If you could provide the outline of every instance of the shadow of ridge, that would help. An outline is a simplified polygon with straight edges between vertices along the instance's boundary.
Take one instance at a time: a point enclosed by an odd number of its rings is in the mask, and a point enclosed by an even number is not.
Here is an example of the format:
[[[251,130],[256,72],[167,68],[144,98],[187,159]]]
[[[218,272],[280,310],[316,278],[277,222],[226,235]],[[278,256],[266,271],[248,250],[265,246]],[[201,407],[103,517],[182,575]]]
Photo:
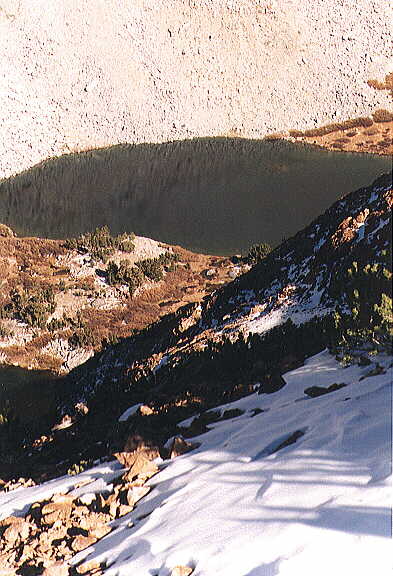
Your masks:
[[[276,507],[268,506],[264,508],[266,512],[272,511],[279,514],[279,517],[273,516],[267,516],[257,521],[256,520],[243,518],[242,521],[251,523],[260,522],[286,523],[291,522],[304,524],[315,527],[356,534],[365,534],[388,538],[392,538],[392,513],[391,509],[386,507],[366,506],[336,505],[338,506],[328,506],[317,509],[313,509],[302,507]]]
[[[255,568],[243,576],[275,576],[279,574],[279,566],[281,561],[281,557],[269,563],[263,564]]]
[[[27,425],[37,420],[37,416],[40,417],[46,414],[53,413],[55,406],[55,401],[53,393],[56,383],[60,381],[60,377],[50,371],[36,370],[29,370],[18,366],[6,365],[0,366],[0,413],[3,413],[13,421],[17,420]]]
[[[247,249],[251,244],[266,241],[274,245],[295,233],[342,195],[371,181],[381,172],[389,169],[388,158],[332,153],[291,142],[220,138],[202,138],[158,144],[124,144],[63,156],[45,161],[16,176],[0,181],[0,219],[21,234],[59,238],[73,236],[104,224],[108,225],[114,233],[133,232],[175,244],[180,244],[203,252],[230,253]]]

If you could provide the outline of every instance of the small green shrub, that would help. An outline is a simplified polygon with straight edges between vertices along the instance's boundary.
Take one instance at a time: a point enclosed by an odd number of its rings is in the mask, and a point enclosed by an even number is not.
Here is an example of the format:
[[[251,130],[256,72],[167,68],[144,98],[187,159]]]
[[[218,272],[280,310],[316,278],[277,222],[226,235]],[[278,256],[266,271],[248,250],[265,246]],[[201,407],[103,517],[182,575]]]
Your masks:
[[[296,130],[290,130],[289,132],[290,136],[295,137],[315,137],[322,136],[333,133],[339,131],[351,129],[361,127],[370,127],[373,123],[373,119],[366,117],[360,117],[351,119],[338,123],[332,123],[318,128],[310,129],[302,131]]]
[[[144,277],[142,271],[137,267],[131,266],[129,262],[124,260],[119,263],[119,265],[112,261],[108,263],[106,274],[108,283],[111,285],[118,285],[120,284],[127,285],[131,294],[133,294],[138,287],[143,283]]]
[[[0,324],[0,338],[4,338],[12,336],[13,334],[12,330],[11,330],[6,326],[2,324]]]
[[[151,258],[143,260],[136,263],[136,265],[142,272],[147,278],[155,282],[160,281],[163,277],[163,267],[159,259],[160,258]]]
[[[108,336],[102,339],[101,344],[102,348],[104,348],[118,344],[119,340],[119,338],[114,334],[110,333]]]
[[[253,245],[250,249],[247,255],[244,259],[248,264],[254,265],[261,261],[272,251],[272,247],[267,243],[260,243],[262,244]]]
[[[106,273],[107,280],[110,285],[119,285],[123,284],[128,286],[131,294],[143,283],[146,278],[154,282],[160,281],[164,275],[164,269],[173,270],[179,260],[179,255],[175,253],[165,252],[157,258],[150,258],[139,261],[133,267],[127,260],[123,260],[118,264],[113,261],[108,262]]]
[[[119,236],[115,239],[118,245],[118,249],[123,252],[127,252],[130,253],[134,251],[135,247],[135,245],[133,241],[135,239],[135,235],[132,233],[130,234],[123,234]]]
[[[67,470],[67,474],[73,476],[71,475],[76,475],[81,473],[87,469],[92,466],[93,462],[90,458],[89,460],[82,460],[77,463],[75,463]]]
[[[97,340],[96,336],[91,328],[87,326],[83,326],[83,327],[76,331],[68,338],[68,342],[71,347],[75,349],[78,348],[82,348],[97,345]]]
[[[158,257],[158,260],[162,266],[171,266],[175,263],[179,262],[180,261],[180,257],[178,253],[177,253],[166,251],[166,252],[162,254]]]
[[[124,234],[117,236],[111,236],[109,228],[107,226],[97,227],[95,231],[83,234],[76,238],[67,239],[63,245],[68,249],[76,250],[83,254],[90,253],[94,260],[101,260],[105,262],[112,255],[114,251],[118,250],[126,252],[132,252],[134,249],[134,245],[133,240],[135,236],[132,234]]]
[[[49,323],[47,324],[47,328],[50,332],[54,332],[58,330],[61,330],[67,326],[67,321],[64,317],[62,318],[55,318],[51,319]]]
[[[375,122],[380,123],[387,122],[391,122],[393,119],[393,113],[387,110],[383,109],[377,109],[372,115]]]
[[[26,323],[31,326],[35,327],[44,328],[49,316],[55,311],[56,307],[54,293],[51,287],[46,288],[20,289],[13,290],[10,295],[10,302],[3,307],[1,315],[3,317],[16,319]]]

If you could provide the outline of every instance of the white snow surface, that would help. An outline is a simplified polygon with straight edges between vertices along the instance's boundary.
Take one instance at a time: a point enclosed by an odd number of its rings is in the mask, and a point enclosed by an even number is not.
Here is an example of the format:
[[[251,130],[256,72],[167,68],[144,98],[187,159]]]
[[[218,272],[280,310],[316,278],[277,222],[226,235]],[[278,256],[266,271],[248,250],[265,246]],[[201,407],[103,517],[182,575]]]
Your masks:
[[[66,492],[73,493],[78,496],[84,493],[103,492],[110,489],[110,483],[124,471],[119,462],[117,461],[102,463],[80,474],[63,476],[36,486],[25,488],[22,487],[6,493],[0,493],[0,520],[5,518],[11,515],[18,516],[24,515],[28,510],[31,504],[38,501],[49,500],[53,495]],[[84,490],[80,489],[83,486],[89,486]]]
[[[392,573],[391,543],[391,357],[379,356],[376,360],[387,369],[386,373],[360,379],[372,370],[373,366],[343,368],[326,350],[306,361],[305,365],[285,375],[286,386],[272,394],[253,394],[224,407],[237,407],[245,412],[239,417],[213,424],[209,432],[197,438],[201,445],[197,450],[161,464],[162,471],[150,480],[151,491],[130,514],[116,521],[112,532],[90,548],[76,555],[73,564],[85,558],[106,562],[108,576],[168,576],[175,565],[188,565],[194,568],[193,576],[275,576],[352,574],[385,576]],[[120,470],[111,469],[107,464],[76,477],[60,479],[35,488],[22,489],[0,496],[0,511],[3,517],[50,492],[72,489],[87,474],[92,481],[104,474],[106,483]],[[309,398],[303,391],[313,385],[326,387],[334,383],[345,383],[346,387],[316,398]],[[299,437],[294,443],[277,450],[281,444],[297,431]]]

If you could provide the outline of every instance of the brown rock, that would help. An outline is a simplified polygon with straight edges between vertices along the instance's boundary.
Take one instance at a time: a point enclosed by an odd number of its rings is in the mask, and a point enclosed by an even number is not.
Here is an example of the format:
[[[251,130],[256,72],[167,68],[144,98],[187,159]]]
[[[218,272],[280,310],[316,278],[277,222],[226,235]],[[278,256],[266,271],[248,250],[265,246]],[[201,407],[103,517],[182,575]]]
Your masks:
[[[153,410],[147,405],[142,405],[141,407],[140,405],[139,411],[142,416],[149,416],[149,415],[153,414]]]
[[[86,493],[79,497],[79,503],[86,506],[91,506],[92,502],[96,499],[96,495],[93,493]]]
[[[200,444],[190,442],[185,440],[180,435],[174,438],[170,451],[170,458],[172,459],[183,454],[188,452],[198,447]]]
[[[119,507],[119,502],[115,500],[110,504],[109,509],[109,514],[113,520],[113,518],[116,518],[118,509]]]
[[[22,565],[31,561],[35,558],[36,552],[34,548],[31,545],[27,544],[20,546],[18,552],[20,554],[18,558],[18,562],[21,566]]]
[[[3,521],[3,525],[9,526],[5,530],[2,536],[2,547],[8,548],[6,547],[14,546],[16,542],[20,539],[25,540],[29,535],[31,529],[31,525],[23,518],[15,517],[11,516]]]
[[[107,535],[111,531],[111,527],[107,525],[99,524],[101,525],[98,525],[90,531],[89,535],[93,536],[94,538],[98,540],[102,538]]]
[[[332,244],[335,248],[339,247],[343,243],[351,241],[355,236],[357,232],[359,225],[365,222],[370,213],[368,207],[365,210],[359,213],[354,217],[350,216],[343,220],[338,227],[337,231],[332,235],[331,240]]]
[[[81,551],[95,543],[97,539],[92,536],[87,536],[79,535],[74,538],[74,539],[71,546],[74,551],[77,552]]]
[[[73,516],[73,517],[80,518],[87,516],[90,512],[88,507],[84,505],[78,505],[80,506],[75,506],[75,507],[72,512]]]
[[[87,405],[82,402],[80,402],[75,405],[75,407],[76,411],[80,413],[82,415],[87,415],[89,411],[89,409]]]
[[[38,539],[39,543],[39,550],[40,554],[44,555],[52,551],[52,541],[50,537],[46,531],[42,531],[44,532],[41,532]]]
[[[11,553],[0,554],[0,576],[14,576],[16,573],[16,569],[15,567],[15,571],[13,571],[9,568],[13,565],[15,566],[14,562],[13,561],[15,558],[15,552],[13,552],[11,557]]]
[[[87,516],[83,517],[78,521],[77,526],[89,532],[90,531],[94,530],[94,528],[107,525],[105,524],[111,520],[108,514],[94,512],[90,512]]]
[[[67,565],[62,562],[57,562],[47,567],[42,574],[42,576],[68,576],[69,574],[69,569]]]
[[[123,477],[123,481],[127,483],[133,482],[137,478],[144,481],[153,476],[159,471],[158,467],[155,463],[151,461],[146,459],[143,453],[138,454],[134,463],[130,469]]]
[[[0,237],[15,237],[15,234],[13,230],[8,226],[2,223],[0,223]]]
[[[112,492],[109,496],[104,502],[103,506],[104,508],[108,508],[109,514],[112,519],[116,517],[117,511],[117,509],[120,503],[116,494]]]
[[[123,505],[123,504],[119,506],[118,512],[118,516],[120,517],[124,516],[133,510],[133,506]]]
[[[171,572],[170,576],[188,576],[192,574],[193,570],[194,569],[188,566],[175,566],[171,571]]]
[[[74,497],[70,495],[66,494],[54,494],[51,499],[51,502],[59,504],[68,504],[72,505],[74,502]]]
[[[59,525],[55,525],[58,523],[55,523],[52,528],[51,528],[46,532],[49,542],[51,543],[55,540],[61,540],[66,537],[67,533],[67,525],[64,523],[59,523]]]
[[[98,569],[99,571],[100,567],[100,563],[97,562],[93,560],[88,561],[84,562],[77,567],[76,570],[78,574],[94,573],[94,575]]]
[[[72,510],[72,506],[73,498],[64,496],[60,497],[58,496],[42,508],[42,522],[45,524],[52,524],[58,520],[63,521],[67,521],[71,515]]]
[[[132,486],[127,492],[127,501],[129,506],[132,507],[142,498],[150,491],[150,487],[146,486]]]
[[[160,456],[158,447],[151,443],[147,442],[139,435],[135,434],[127,439],[123,452],[114,454],[115,456],[124,467],[131,468],[134,464],[138,457],[142,455],[146,461],[150,461]]]

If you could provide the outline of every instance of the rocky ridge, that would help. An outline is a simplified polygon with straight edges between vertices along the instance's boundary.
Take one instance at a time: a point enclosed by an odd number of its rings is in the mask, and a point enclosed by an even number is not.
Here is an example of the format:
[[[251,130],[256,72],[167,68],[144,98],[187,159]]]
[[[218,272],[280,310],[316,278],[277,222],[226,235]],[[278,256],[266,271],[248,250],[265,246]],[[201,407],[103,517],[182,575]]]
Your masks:
[[[72,567],[68,561],[76,554],[91,546],[116,528],[116,520],[130,513],[138,503],[151,489],[145,482],[160,471],[157,465],[152,461],[161,455],[156,447],[146,445],[140,437],[130,438],[123,451],[115,455],[122,466],[113,473],[112,484],[104,484],[102,491],[89,487],[89,479],[76,481],[71,491],[67,493],[54,493],[51,497],[32,503],[23,516],[11,515],[0,520],[0,574],[10,576],[14,574],[52,576],[64,576],[82,574],[99,575],[104,573],[105,565],[98,562],[82,561]],[[166,457],[173,458],[190,450],[195,446],[179,438],[174,439],[166,453]],[[174,566],[171,576],[188,576],[193,570],[186,567]],[[30,484],[25,483],[24,488]]]

